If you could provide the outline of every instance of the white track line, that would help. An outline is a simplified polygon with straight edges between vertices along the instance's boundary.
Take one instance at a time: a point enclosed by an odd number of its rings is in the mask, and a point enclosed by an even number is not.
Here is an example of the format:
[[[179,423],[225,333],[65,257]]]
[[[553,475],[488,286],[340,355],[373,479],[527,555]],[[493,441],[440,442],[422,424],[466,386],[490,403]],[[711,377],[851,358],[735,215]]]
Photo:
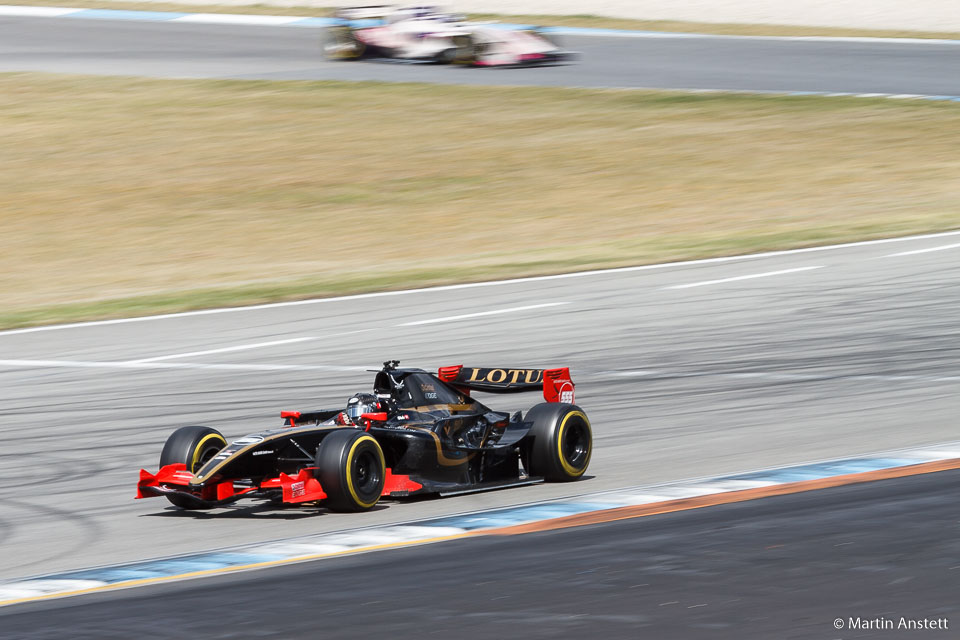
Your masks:
[[[209,24],[232,25],[282,26],[304,20],[304,16],[274,16],[239,14],[209,14],[200,13],[190,14],[169,20],[171,22]]]
[[[55,7],[36,7],[13,5],[0,5],[0,15],[22,17],[57,17],[85,10],[81,8]]]
[[[671,379],[708,377],[713,378],[752,379],[786,382],[809,382],[842,380],[849,381],[915,382],[928,383],[949,383],[960,382],[960,375],[946,376],[917,375],[913,374],[899,375],[826,373],[820,374],[799,374],[784,372],[733,372],[711,371],[675,372],[660,370],[629,370],[619,371],[601,372],[597,375],[607,375],[619,378],[654,378]]]
[[[5,359],[0,361],[0,367],[25,368],[69,368],[141,370],[156,369],[213,370],[240,371],[283,371],[287,370],[296,371],[308,370],[346,372],[364,372],[369,371],[369,366],[300,365],[275,364],[210,364],[173,362],[85,361],[63,360],[35,360]]]
[[[960,383],[960,375],[933,376],[928,375],[832,374],[798,374],[786,372],[740,372],[706,371],[682,372],[659,370],[622,370],[618,371],[601,371],[591,375],[624,378],[655,378],[670,379],[693,378],[723,378],[765,380],[784,382],[851,381],[915,382],[928,384],[933,383]],[[21,368],[64,368],[140,370],[174,369],[191,370],[254,371],[304,371],[366,372],[370,370],[368,366],[298,365],[280,364],[219,364],[164,362],[115,361],[33,360],[0,360],[0,367]]]
[[[702,33],[613,30],[600,29],[592,30],[582,27],[551,27],[550,33],[569,36],[612,38],[669,39],[701,39],[792,42],[860,43],[864,44],[941,45],[958,46],[958,39],[930,38],[901,38],[858,36],[791,36],[714,34]]]
[[[896,257],[927,253],[951,249],[960,247],[960,243],[953,244],[915,250],[902,252],[888,255],[884,257]]]
[[[437,318],[409,322],[398,325],[402,327],[423,325],[439,323],[479,317],[504,314],[569,304],[568,302],[554,302],[547,303],[508,308],[488,311]]]
[[[214,349],[167,355],[128,361],[130,363],[148,363],[196,356],[239,351],[279,345],[295,343],[319,339],[317,337],[309,336],[267,342],[250,344]]]
[[[945,232],[854,242],[769,252],[627,267],[595,270],[491,281],[360,294],[243,306],[210,309],[106,320],[41,326],[0,331],[0,337],[4,336],[67,329],[113,325],[178,318],[328,303],[343,301],[406,295],[427,292],[435,292],[536,282],[663,269],[671,267],[716,264],[850,248],[954,236],[960,235],[960,230]]]
[[[792,273],[807,271],[822,268],[822,266],[809,266],[803,267],[741,276],[676,285],[665,287],[662,289],[683,289],[731,282],[751,279],[762,278]]]

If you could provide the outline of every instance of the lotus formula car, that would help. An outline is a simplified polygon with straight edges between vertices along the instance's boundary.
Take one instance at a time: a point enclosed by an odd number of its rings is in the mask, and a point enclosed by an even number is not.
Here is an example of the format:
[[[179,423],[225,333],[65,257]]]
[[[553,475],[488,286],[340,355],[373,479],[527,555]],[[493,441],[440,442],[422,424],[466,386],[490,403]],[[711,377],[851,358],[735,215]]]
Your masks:
[[[308,412],[281,411],[283,426],[254,433],[228,443],[220,431],[204,426],[187,426],[174,431],[163,448],[157,474],[141,469],[136,498],[163,496],[174,505],[185,509],[204,509],[228,504],[242,498],[259,498],[281,503],[317,502],[337,512],[370,510],[382,497],[456,494],[547,481],[570,481],[583,477],[592,453],[592,430],[585,412],[574,404],[574,387],[568,369],[530,369],[442,367],[436,376],[421,369],[401,368],[392,360],[376,373],[372,392],[353,395],[346,407]],[[541,390],[545,400],[526,412],[504,413],[491,410],[472,397],[471,392],[508,393]]]
[[[371,6],[338,10],[335,17],[336,23],[327,28],[324,43],[325,54],[332,59],[353,60],[365,57],[386,58],[411,62],[455,63],[479,66],[520,66],[550,64],[572,60],[576,54],[562,49],[549,39],[542,29],[535,28],[515,30],[499,27],[494,23],[463,22],[460,16],[443,13],[432,7],[395,8],[384,6]]]

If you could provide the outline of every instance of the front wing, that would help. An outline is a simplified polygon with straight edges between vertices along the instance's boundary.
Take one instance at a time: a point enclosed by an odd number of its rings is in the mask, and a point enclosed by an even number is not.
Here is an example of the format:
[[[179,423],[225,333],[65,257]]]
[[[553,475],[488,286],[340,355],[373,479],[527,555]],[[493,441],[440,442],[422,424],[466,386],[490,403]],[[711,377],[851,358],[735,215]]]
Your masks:
[[[187,470],[185,463],[166,465],[155,474],[141,468],[136,499],[173,495],[182,497],[197,508],[208,508],[230,504],[242,498],[272,499],[287,504],[323,501],[327,496],[315,474],[316,469],[312,467],[302,468],[295,477],[281,472],[277,477],[264,480],[257,484],[241,479],[217,479],[199,484],[193,484],[194,475]],[[394,474],[387,467],[382,497],[402,497],[419,493],[435,492],[406,475]]]
[[[173,464],[162,467],[155,475],[141,468],[136,499],[166,496],[179,496],[194,508],[203,509],[229,505],[243,498],[260,499],[269,499],[286,504],[297,504],[309,502],[322,502],[327,496],[318,479],[314,477],[315,467],[304,468],[294,477],[281,472],[278,477],[264,480],[257,484],[238,479],[192,484],[193,474],[186,470],[186,464]],[[429,494],[444,496],[484,491],[544,482],[543,477],[523,476],[512,479],[475,483],[438,482],[415,476],[395,474],[387,467],[382,498],[400,498]]]

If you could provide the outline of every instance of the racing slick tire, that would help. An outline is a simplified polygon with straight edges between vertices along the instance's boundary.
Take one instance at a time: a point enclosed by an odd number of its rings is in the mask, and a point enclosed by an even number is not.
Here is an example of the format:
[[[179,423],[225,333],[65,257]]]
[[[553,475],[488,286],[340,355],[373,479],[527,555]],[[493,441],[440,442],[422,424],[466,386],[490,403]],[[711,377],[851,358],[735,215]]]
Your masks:
[[[345,26],[328,27],[322,44],[326,57],[331,60],[356,60],[364,56],[366,48],[363,42],[359,41],[351,29]]]
[[[334,511],[355,512],[370,510],[377,503],[383,491],[385,479],[385,462],[382,450],[378,442],[366,432],[350,429],[345,429],[332,432],[322,440],[317,449],[315,463],[317,470],[315,474],[327,496],[324,505]]]
[[[584,474],[589,464],[592,451],[592,432],[589,420],[583,410],[575,405],[563,403],[542,403],[533,407],[524,418],[524,422],[533,422],[528,438],[532,436],[532,441],[528,446],[526,453],[527,471],[531,476],[543,476],[547,481],[559,482],[576,480]]]
[[[228,445],[222,433],[212,428],[203,426],[186,426],[178,429],[169,436],[160,455],[160,468],[166,465],[178,463],[183,463],[191,473],[195,473],[220,450]],[[185,496],[173,495],[167,495],[166,497],[173,505],[185,509],[202,509],[196,502]]]

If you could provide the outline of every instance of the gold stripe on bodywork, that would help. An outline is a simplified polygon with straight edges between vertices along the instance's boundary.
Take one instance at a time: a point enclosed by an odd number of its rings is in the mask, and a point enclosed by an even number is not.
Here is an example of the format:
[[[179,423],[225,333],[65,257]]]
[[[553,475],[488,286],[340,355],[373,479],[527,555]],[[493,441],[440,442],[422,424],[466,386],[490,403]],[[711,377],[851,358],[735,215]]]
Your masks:
[[[475,405],[465,404],[439,404],[435,405],[427,405],[401,409],[401,411],[424,412],[438,411],[442,410],[449,411],[469,411],[477,409]]]
[[[406,428],[413,430],[421,431],[430,435],[433,440],[435,445],[438,463],[443,466],[456,466],[466,463],[476,455],[475,451],[467,454],[464,458],[456,459],[447,457],[443,452],[440,440],[436,433],[427,428],[421,427],[415,427],[411,426]]]
[[[212,476],[235,457],[248,451],[264,443],[283,438],[288,436],[290,432],[285,431],[277,433],[273,435],[265,437],[260,442],[252,443],[238,450],[222,461],[207,473],[203,476],[196,476],[193,484],[197,484]],[[300,428],[295,431],[297,433],[311,433],[321,431],[325,431],[348,428],[340,425],[331,425],[322,427],[315,427],[307,429]]]

